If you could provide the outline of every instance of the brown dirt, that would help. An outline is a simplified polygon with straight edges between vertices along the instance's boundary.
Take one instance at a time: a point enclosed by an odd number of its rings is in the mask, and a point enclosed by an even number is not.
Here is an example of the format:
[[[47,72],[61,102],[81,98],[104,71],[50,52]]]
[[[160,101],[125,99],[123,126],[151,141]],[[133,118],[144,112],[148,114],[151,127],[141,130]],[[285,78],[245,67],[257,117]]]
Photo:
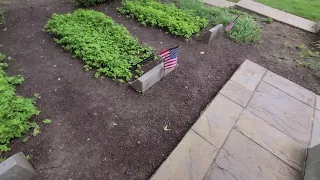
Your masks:
[[[264,25],[264,33],[262,41],[255,45],[235,43],[223,36],[214,43],[208,45],[193,39],[187,40],[170,36],[160,29],[140,26],[136,21],[116,15],[115,8],[120,3],[97,5],[94,9],[104,12],[126,27],[143,42],[153,46],[155,52],[159,52],[165,48],[180,44],[180,50],[179,67],[172,73],[142,95],[131,89],[127,83],[120,83],[107,78],[93,79],[93,72],[84,72],[83,63],[62,50],[47,33],[41,30],[52,13],[62,13],[71,12],[77,7],[69,0],[65,1],[57,0],[33,0],[27,1],[13,0],[5,9],[6,23],[0,26],[0,51],[13,58],[9,63],[8,74],[23,74],[26,79],[23,85],[19,86],[17,92],[30,98],[34,93],[39,93],[42,98],[38,100],[37,106],[43,112],[32,120],[38,121],[47,118],[53,120],[50,125],[41,125],[42,133],[36,137],[31,137],[28,143],[23,143],[21,139],[16,139],[12,145],[12,150],[8,155],[21,151],[31,156],[31,162],[39,174],[33,180],[67,180],[94,179],[127,180],[146,179],[152,175],[156,169],[169,154],[196,120],[200,113],[232,75],[235,70],[245,59],[249,59],[315,92],[320,90],[319,81],[306,69],[295,66],[299,51],[295,47],[303,43],[308,44],[313,40],[313,36],[290,27],[277,23],[269,25]],[[165,125],[169,125],[169,131],[162,130]],[[289,42],[292,47],[283,46],[285,42]]]

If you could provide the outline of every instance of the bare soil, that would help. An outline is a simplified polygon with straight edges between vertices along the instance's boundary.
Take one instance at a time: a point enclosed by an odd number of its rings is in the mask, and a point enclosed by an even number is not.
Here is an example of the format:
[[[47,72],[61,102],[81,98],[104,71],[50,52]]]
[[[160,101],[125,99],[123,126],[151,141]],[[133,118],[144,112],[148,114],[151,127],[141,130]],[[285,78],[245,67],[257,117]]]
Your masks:
[[[0,51],[11,57],[8,70],[8,74],[22,74],[26,79],[22,86],[18,87],[17,93],[29,97],[36,93],[41,95],[37,105],[42,112],[40,116],[33,118],[35,122],[47,118],[51,119],[52,123],[48,125],[41,124],[42,133],[35,137],[31,137],[27,143],[22,143],[22,138],[14,140],[12,144],[12,150],[6,156],[22,151],[31,157],[30,161],[39,175],[32,180],[85,180],[89,179],[100,180],[141,180],[148,179],[166,158],[193,124],[202,111],[245,59],[249,59],[290,80],[314,92],[320,92],[320,84],[318,79],[308,70],[298,66],[296,62],[299,58],[299,51],[296,47],[303,43],[308,45],[316,38],[309,34],[279,23],[263,24],[264,32],[261,42],[257,44],[248,44],[234,43],[224,35],[213,43],[208,45],[195,39],[186,39],[172,36],[160,29],[142,26],[133,19],[118,15],[115,11],[120,2],[102,4],[93,8],[109,15],[117,22],[122,24],[143,43],[147,43],[153,47],[155,53],[172,46],[180,45],[179,65],[177,69],[150,89],[144,94],[140,94],[131,89],[127,83],[120,83],[106,77],[98,79],[93,79],[93,72],[84,72],[83,63],[64,51],[47,33],[42,30],[47,21],[53,13],[64,13],[71,12],[77,8],[71,0],[31,0],[27,1],[13,0],[5,7],[6,24],[0,26]],[[163,129],[164,125],[168,125],[169,131]]]

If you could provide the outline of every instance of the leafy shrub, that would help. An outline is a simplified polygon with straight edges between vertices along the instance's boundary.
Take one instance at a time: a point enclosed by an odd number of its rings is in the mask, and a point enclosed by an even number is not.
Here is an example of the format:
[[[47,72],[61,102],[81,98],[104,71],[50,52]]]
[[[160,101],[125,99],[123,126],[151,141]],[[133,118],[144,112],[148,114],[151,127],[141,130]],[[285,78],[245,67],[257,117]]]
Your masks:
[[[85,6],[86,7],[101,3],[107,1],[105,0],[76,0],[74,1],[78,4],[77,5],[81,6]]]
[[[31,117],[40,113],[35,106],[35,99],[31,99],[16,95],[15,90],[15,86],[23,82],[23,76],[16,76],[10,77],[5,74],[4,68],[8,66],[6,63],[0,63],[0,153],[10,150],[8,146],[11,139],[17,137],[21,137],[25,133],[32,127],[37,127],[37,124],[28,121]],[[5,56],[0,53],[0,60],[3,60]]]
[[[177,8],[172,4],[163,4],[159,2],[152,0],[127,0],[123,2],[123,7],[119,8],[119,12],[123,14],[127,14],[138,19],[142,24],[156,26],[164,28],[168,28],[171,33],[175,35],[183,36],[188,38],[194,33],[199,32],[201,28],[205,27],[207,24],[207,20],[193,14]]]
[[[203,18],[208,19],[209,25],[214,26],[218,24],[222,24],[225,26],[227,25],[239,15],[240,15],[236,23],[231,30],[226,33],[232,39],[237,42],[246,42],[244,43],[257,42],[261,37],[261,29],[255,20],[254,16],[252,16],[244,12],[231,8],[223,8],[219,7],[207,6],[201,2],[197,0],[178,0],[177,7],[184,10],[197,15]]]
[[[111,18],[102,13],[91,10],[84,10],[80,9],[71,14],[71,13],[59,15],[54,13],[45,27],[46,31],[52,33],[56,38],[56,42],[62,45],[67,50],[73,52],[75,56],[81,59],[85,62],[85,71],[94,68],[98,68],[94,77],[98,77],[102,74],[106,75],[112,78],[117,78],[127,80],[131,78],[132,74],[130,69],[152,55],[151,47],[147,46],[145,47],[141,46],[136,38],[132,36],[124,26],[116,24]]]

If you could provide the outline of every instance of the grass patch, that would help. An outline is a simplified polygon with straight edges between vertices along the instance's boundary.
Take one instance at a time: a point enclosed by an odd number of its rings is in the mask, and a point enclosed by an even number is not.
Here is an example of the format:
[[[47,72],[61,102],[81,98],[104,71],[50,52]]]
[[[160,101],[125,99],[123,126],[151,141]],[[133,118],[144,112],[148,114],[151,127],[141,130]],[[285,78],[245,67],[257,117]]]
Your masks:
[[[320,1],[318,0],[255,0],[261,3],[280,10],[296,15],[302,17],[315,21],[320,21]]]
[[[256,42],[260,40],[261,36],[261,29],[257,22],[255,21],[255,17],[248,14],[244,12],[231,8],[226,8],[207,6],[203,3],[197,0],[178,0],[177,5],[179,8],[197,15],[208,20],[210,26],[213,26],[219,24],[227,25],[239,15],[240,16],[237,22],[230,31],[227,32],[227,35],[232,39],[237,42],[243,42],[247,43]]]
[[[18,137],[20,137],[25,133],[31,128],[39,128],[39,126],[35,123],[30,122],[29,120],[32,116],[40,114],[40,112],[35,106],[36,98],[25,98],[16,94],[15,90],[17,85],[21,84],[24,80],[22,76],[9,76],[5,73],[4,68],[8,66],[8,63],[0,62],[0,154],[9,150],[8,144],[9,144],[11,139]],[[1,61],[6,57],[0,53],[0,61]]]
[[[85,70],[87,71],[92,68],[96,69],[95,77],[97,78],[102,74],[115,79],[120,79],[121,81],[130,79],[132,75],[131,68],[138,65],[141,62],[152,55],[151,46],[141,46],[138,41],[137,38],[133,37],[125,27],[116,23],[109,17],[102,13],[96,11],[79,9],[72,13],[57,15],[59,14],[53,14],[45,27],[46,31],[53,34],[56,38],[56,42],[62,45],[64,49],[73,53],[75,57],[77,57],[83,60],[85,64]]]
[[[143,25],[147,25],[156,26],[163,28],[167,28],[172,34],[186,37],[187,38],[193,34],[199,32],[201,28],[204,28],[208,23],[206,19],[200,17],[188,12],[178,8],[173,4],[164,4],[154,0],[127,0],[123,2],[123,7],[119,8],[119,12],[123,14],[127,14],[133,17],[138,19]]]

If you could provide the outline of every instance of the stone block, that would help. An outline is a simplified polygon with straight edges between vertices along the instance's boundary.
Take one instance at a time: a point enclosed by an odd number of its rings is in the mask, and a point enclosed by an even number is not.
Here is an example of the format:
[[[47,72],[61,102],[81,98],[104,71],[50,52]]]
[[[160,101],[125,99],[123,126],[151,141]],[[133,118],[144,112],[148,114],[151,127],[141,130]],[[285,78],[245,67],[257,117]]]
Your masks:
[[[197,134],[194,131],[190,130],[166,160],[159,168],[155,173],[149,180],[202,180],[215,157],[218,151],[216,148]]]
[[[313,124],[312,137],[311,143],[311,147],[312,147],[316,145],[320,144],[320,111],[316,109],[315,112],[315,116],[313,122],[314,120]]]
[[[33,167],[32,166],[25,157],[25,155],[21,152],[12,156],[0,164],[0,179],[3,180],[28,180],[32,178],[32,177],[36,175],[36,173]]]
[[[229,98],[230,99],[243,107],[245,107],[249,100],[253,94],[253,92],[247,89],[232,81],[228,81],[225,85],[220,91],[220,95],[221,94]]]
[[[306,163],[306,167],[305,171],[304,180],[319,180],[320,178],[320,144],[318,145],[313,147],[309,149],[308,150],[308,155]]]
[[[232,81],[246,88],[251,91],[254,91],[264,75],[266,71],[266,68],[264,68],[253,62],[249,60],[245,60],[243,63],[237,70],[233,75],[231,78]]]
[[[163,65],[162,63],[158,65],[134,81],[129,83],[132,87],[138,91],[143,93],[149,88],[162,79],[162,78],[175,69],[176,68],[166,69],[168,70],[163,70]]]
[[[263,79],[263,81],[264,81],[273,86],[281,90],[295,98],[308,105],[312,107],[314,107],[316,99],[316,94],[288,80],[270,71],[268,71]]]
[[[302,145],[285,134],[273,127],[269,124],[263,120],[249,112],[250,111],[245,110],[241,115],[235,127],[237,130],[264,148],[295,169],[301,173],[304,166],[305,157],[307,148]]]
[[[242,107],[219,93],[215,98],[205,110],[194,125],[193,125],[192,129],[208,141],[213,144],[216,148],[220,148],[226,140],[228,135],[232,129],[237,119],[241,113],[243,109]]]
[[[314,109],[311,107],[292,97],[280,90],[262,81],[252,98],[247,107],[247,111],[248,110],[257,116],[261,118],[276,128],[299,142],[307,147],[311,138],[312,121]]]
[[[215,39],[219,38],[221,35],[223,31],[223,25],[221,24],[219,24],[217,25],[211,29],[207,31],[201,35],[201,40],[209,44],[210,43]]]
[[[229,172],[231,176],[238,180],[301,180],[301,173],[292,168],[278,158],[240,133],[236,130],[233,130],[225,144],[219,153],[216,159],[216,163],[218,167],[225,171]]]

